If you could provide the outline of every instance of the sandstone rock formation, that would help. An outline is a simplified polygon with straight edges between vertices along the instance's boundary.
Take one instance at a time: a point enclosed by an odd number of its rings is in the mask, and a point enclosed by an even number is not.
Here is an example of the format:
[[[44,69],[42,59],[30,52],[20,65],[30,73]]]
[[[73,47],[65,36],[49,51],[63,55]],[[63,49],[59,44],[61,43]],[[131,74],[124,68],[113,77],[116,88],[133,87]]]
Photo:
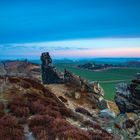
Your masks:
[[[122,83],[118,84],[117,88],[116,86],[116,90],[115,101],[119,109],[121,114],[126,114],[124,113],[131,112],[140,113],[140,80],[139,75],[138,73],[136,77],[134,80],[133,79],[129,85],[125,83]]]
[[[120,134],[124,136],[125,139],[130,140],[139,140],[140,138],[140,114],[139,116],[140,110],[140,75],[138,72],[136,76],[133,80],[132,80],[130,84],[125,83],[121,83],[117,85],[116,90],[115,101],[120,111],[120,115],[119,113],[115,120],[115,127],[118,128]]]
[[[64,82],[69,84],[69,85],[77,87],[81,87],[83,82],[83,81],[80,77],[65,69],[64,74]]]
[[[63,81],[63,76],[60,72],[59,73],[53,65],[52,67],[52,60],[48,52],[44,52],[43,54],[42,52],[41,59],[40,57],[42,63],[41,66],[42,76],[42,80],[43,84],[47,84],[58,83],[62,83]]]
[[[70,97],[74,97],[76,99],[80,99],[80,97],[83,96],[79,94],[86,93],[87,93],[87,96],[89,96],[89,100],[90,100],[97,105],[99,109],[104,110],[102,109],[106,109],[108,108],[108,104],[107,103],[105,99],[104,101],[104,92],[102,88],[98,82],[89,83],[89,82],[83,79],[79,76],[76,75],[69,71],[65,69],[64,74],[64,79],[65,83],[74,88],[76,90],[71,93],[68,93],[69,98]]]

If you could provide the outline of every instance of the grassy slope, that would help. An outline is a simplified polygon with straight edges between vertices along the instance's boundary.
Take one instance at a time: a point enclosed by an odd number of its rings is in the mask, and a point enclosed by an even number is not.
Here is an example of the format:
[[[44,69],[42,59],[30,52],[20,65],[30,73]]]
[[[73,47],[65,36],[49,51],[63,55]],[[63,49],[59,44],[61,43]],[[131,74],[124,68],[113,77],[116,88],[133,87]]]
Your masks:
[[[133,68],[125,69],[127,68],[121,69],[123,68],[117,69],[112,69],[104,71],[94,72],[89,70],[79,69],[74,66],[76,65],[70,64],[56,64],[56,66],[60,71],[64,71],[65,68],[86,79],[90,81],[99,81],[101,85],[104,89],[105,93],[105,98],[109,100],[113,100],[115,91],[115,85],[120,82],[122,82],[122,80],[125,82],[130,82],[130,81],[137,72],[140,72],[140,69]]]

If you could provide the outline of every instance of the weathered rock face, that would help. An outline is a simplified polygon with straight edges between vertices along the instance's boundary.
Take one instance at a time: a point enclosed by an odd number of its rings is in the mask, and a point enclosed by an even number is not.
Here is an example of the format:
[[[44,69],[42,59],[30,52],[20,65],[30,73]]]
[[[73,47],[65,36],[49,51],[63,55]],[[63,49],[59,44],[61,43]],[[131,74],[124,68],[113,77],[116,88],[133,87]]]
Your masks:
[[[53,65],[52,67],[52,60],[48,52],[44,52],[46,53],[42,53],[41,58],[41,62],[42,62],[41,66],[42,74],[42,78],[43,84],[47,84],[58,83],[62,83],[63,81],[63,76],[60,72],[59,73]]]
[[[99,116],[102,117],[112,119],[116,118],[115,117],[115,113],[108,109],[103,109],[105,110],[101,110]]]
[[[74,87],[78,90],[82,92],[94,92],[98,93],[102,90],[100,89],[99,91],[100,86],[99,88],[99,83],[97,82],[93,82],[95,83],[91,84],[87,81],[83,79],[79,76],[78,76],[71,72],[65,69],[64,74],[64,79],[65,83],[69,84],[69,85]]]
[[[89,97],[89,100],[93,101],[97,105],[99,109],[104,110],[102,109],[106,109],[108,108],[108,104],[107,103],[105,99],[104,101],[104,92],[102,88],[98,82],[90,83],[87,81],[83,79],[79,76],[76,75],[71,72],[70,72],[67,70],[65,70],[64,73],[64,79],[65,83],[66,83],[75,88],[75,92],[69,93],[69,96],[74,97],[76,99],[80,99],[82,92],[84,92],[88,93]]]
[[[84,81],[78,76],[69,71],[65,69],[64,74],[64,79],[65,83],[67,83],[71,85],[71,86],[80,87],[81,87]]]
[[[138,74],[136,79],[132,80],[130,85],[124,84],[126,83],[121,83],[117,85],[116,90],[115,101],[119,109],[121,114],[123,114],[127,112],[131,112],[140,113],[140,79],[138,78]]]

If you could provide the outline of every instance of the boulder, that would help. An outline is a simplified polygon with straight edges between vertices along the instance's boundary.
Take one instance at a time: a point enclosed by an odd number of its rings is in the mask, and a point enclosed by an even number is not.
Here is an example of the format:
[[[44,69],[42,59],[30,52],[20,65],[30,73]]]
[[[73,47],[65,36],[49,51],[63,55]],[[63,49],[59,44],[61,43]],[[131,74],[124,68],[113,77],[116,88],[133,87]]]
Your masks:
[[[80,92],[70,91],[72,92],[67,92],[65,95],[71,98],[76,99],[80,99],[81,97],[81,93]]]
[[[75,92],[75,99],[80,99],[81,97],[81,93],[77,92]]]
[[[69,84],[70,86],[77,87],[77,88],[82,86],[82,79],[78,76],[69,71],[65,69],[64,74],[64,79],[65,83]]]
[[[77,107],[75,110],[75,111],[80,113],[84,115],[86,115],[92,117],[92,114],[87,110],[86,109],[81,107]]]
[[[122,83],[118,84],[116,88],[115,101],[119,109],[121,114],[124,114],[128,112],[136,113],[140,113],[140,80],[138,74],[135,79],[132,80],[130,84]]]
[[[100,117],[114,119],[115,117],[115,113],[108,109],[103,109],[105,110],[101,110],[99,114]]]
[[[69,101],[67,99],[62,96],[57,97],[64,103],[67,103]]]
[[[101,110],[103,110],[109,108],[109,106],[106,100],[104,99],[102,99],[98,101],[97,104],[98,108]]]

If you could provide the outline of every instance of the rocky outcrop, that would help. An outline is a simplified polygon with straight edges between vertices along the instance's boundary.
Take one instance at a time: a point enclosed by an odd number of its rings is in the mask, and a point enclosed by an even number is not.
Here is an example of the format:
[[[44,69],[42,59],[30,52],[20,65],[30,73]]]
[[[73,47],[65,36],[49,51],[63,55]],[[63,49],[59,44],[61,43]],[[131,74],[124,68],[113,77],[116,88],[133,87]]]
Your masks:
[[[116,90],[115,101],[119,109],[121,114],[125,114],[127,112],[131,112],[140,113],[140,77],[138,73],[136,77],[134,80],[133,79],[129,85],[125,83],[121,83],[117,85]]]
[[[96,82],[90,83],[87,81],[69,71],[65,69],[64,74],[64,79],[65,83],[74,88],[76,90],[70,93],[68,93],[66,94],[70,97],[74,97],[76,99],[80,99],[82,97],[82,93],[87,93],[87,96],[90,96],[88,97],[86,97],[90,100],[95,103],[98,107],[98,108],[102,110],[108,108],[108,105],[106,100],[104,100],[104,92],[102,88],[99,83],[100,82]]]
[[[58,83],[62,83],[63,81],[63,74],[62,74],[56,70],[56,69],[52,64],[52,60],[48,52],[44,52],[43,54],[42,52],[41,59],[40,57],[42,63],[41,66],[42,76],[42,80],[43,84],[47,84]]]
[[[118,84],[116,88],[116,90],[115,101],[119,109],[120,113],[116,118],[115,121],[115,126],[124,137],[125,139],[130,140],[139,140],[140,138],[140,114],[139,116],[140,110],[140,80],[138,77],[133,80],[132,80],[130,84],[122,83]]]
[[[65,69],[64,74],[64,82],[69,84],[69,85],[77,87],[81,87],[83,82],[83,81],[80,77]]]

